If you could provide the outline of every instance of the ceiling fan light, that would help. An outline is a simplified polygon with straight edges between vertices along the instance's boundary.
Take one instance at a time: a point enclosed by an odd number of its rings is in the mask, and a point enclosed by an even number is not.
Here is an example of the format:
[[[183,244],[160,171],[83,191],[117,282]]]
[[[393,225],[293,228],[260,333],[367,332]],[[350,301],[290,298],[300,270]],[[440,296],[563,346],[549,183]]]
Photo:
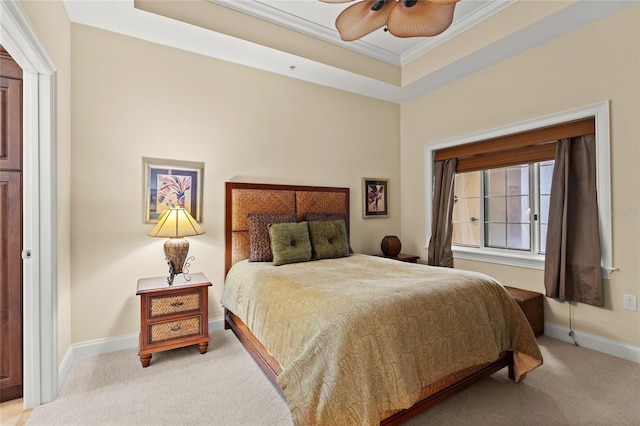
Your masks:
[[[336,19],[336,26],[343,41],[352,41],[360,38],[384,26],[391,11],[395,6],[397,2],[390,2],[386,1],[380,9],[374,11],[372,8],[379,0],[365,0],[350,6],[343,11]]]
[[[405,7],[403,3],[397,2],[399,6],[392,9],[387,20],[387,27],[390,33],[397,37],[405,38],[407,37],[434,36],[443,32],[451,25],[455,8],[455,2],[451,3],[437,3],[430,1],[418,1],[412,8]]]

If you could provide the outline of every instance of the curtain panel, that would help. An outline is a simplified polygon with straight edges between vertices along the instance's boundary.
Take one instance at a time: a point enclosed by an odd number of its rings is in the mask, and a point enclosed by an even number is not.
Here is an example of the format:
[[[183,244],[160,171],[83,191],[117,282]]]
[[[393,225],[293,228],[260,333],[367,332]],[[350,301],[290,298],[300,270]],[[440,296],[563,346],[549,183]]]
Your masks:
[[[574,138],[558,140],[556,147],[556,156],[551,189],[548,228],[546,246],[544,279],[546,296],[563,300],[580,302],[598,306],[604,306],[602,283],[599,224],[596,185],[596,152],[595,135],[591,134]]]
[[[453,158],[434,162],[434,179],[432,220],[431,229],[431,237],[429,242],[427,263],[432,266],[453,267],[453,256],[451,248],[452,236],[452,217],[454,201],[454,181],[457,164],[457,159]]]

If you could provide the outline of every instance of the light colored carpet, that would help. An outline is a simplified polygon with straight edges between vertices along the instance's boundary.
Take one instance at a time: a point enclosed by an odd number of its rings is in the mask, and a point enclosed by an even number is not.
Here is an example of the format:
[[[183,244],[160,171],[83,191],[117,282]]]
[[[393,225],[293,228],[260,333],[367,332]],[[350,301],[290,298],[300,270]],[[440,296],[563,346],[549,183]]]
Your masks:
[[[142,369],[135,350],[131,349],[78,361],[74,366],[57,400],[34,409],[26,424],[30,426],[47,425],[218,425],[233,426],[256,425],[291,425],[291,419],[285,402],[230,331],[211,332],[212,340],[207,353],[201,356],[196,346],[153,355],[151,367]],[[504,370],[479,382],[450,399],[409,421],[409,425],[640,425],[640,365],[543,336],[539,340],[545,360],[543,365],[529,374],[525,381],[517,385],[509,381]]]

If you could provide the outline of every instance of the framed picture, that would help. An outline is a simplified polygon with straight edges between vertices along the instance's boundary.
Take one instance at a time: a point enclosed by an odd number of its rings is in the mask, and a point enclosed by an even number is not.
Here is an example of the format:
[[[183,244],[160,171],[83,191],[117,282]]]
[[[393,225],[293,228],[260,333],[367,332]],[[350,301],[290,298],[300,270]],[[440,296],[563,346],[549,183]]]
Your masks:
[[[178,206],[183,207],[199,222],[201,221],[202,187],[204,163],[199,162],[179,161],[143,157],[144,177],[145,223],[156,223],[165,209]]]
[[[363,218],[385,217],[389,217],[388,208],[389,199],[388,188],[388,179],[363,178]]]

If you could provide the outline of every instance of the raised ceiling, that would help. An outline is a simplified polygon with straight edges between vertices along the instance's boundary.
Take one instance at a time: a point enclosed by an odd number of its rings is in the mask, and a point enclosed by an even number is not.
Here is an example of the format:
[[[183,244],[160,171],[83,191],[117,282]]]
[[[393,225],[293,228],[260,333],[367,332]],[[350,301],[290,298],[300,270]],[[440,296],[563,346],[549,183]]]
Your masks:
[[[335,21],[340,12],[354,3],[333,4],[325,3],[318,0],[210,0],[210,1],[293,30],[394,65],[404,65],[491,16],[515,2],[515,0],[464,0],[457,3],[452,24],[445,32],[435,37],[397,38],[381,29],[373,32],[357,41],[347,42],[342,41],[335,27]]]
[[[333,26],[333,19],[348,5],[323,3],[316,0],[150,0],[65,0],[65,7],[72,22],[107,30],[199,54],[394,103],[403,103],[432,91],[631,6],[638,2],[619,0],[561,0],[547,1],[525,0],[460,0],[452,26],[442,34],[433,38],[401,40],[381,31],[367,36],[357,43],[367,46],[356,50],[354,42],[342,42]],[[248,4],[253,11],[240,11],[221,5],[221,1]],[[387,59],[378,58],[382,49]]]

